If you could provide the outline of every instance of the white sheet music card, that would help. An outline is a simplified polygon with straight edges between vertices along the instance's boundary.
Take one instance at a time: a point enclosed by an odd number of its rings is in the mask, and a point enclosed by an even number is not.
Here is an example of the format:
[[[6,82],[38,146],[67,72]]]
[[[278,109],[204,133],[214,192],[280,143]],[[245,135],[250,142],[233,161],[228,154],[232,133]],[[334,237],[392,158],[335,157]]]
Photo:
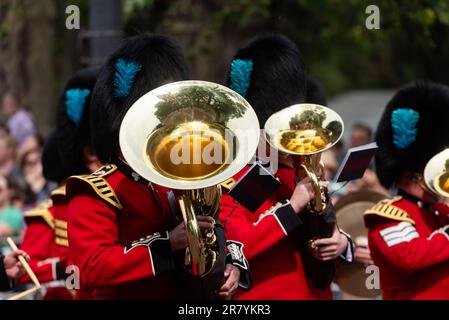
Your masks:
[[[334,183],[344,182],[361,178],[368,167],[375,153],[378,148],[377,144],[375,142],[364,145],[348,149],[344,159],[337,172],[333,180]]]

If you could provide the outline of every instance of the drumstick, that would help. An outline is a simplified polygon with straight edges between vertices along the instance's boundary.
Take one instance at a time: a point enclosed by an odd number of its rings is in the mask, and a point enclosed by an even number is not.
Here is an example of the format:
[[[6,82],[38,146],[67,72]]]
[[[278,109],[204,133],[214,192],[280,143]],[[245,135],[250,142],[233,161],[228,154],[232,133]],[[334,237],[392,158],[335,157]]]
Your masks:
[[[29,276],[36,287],[36,290],[40,288],[40,283],[39,281],[30,267],[25,258],[21,255],[19,255],[18,258],[21,263]],[[10,237],[9,237],[6,239],[9,245],[14,251],[18,250],[17,246],[16,245]],[[26,292],[29,290],[25,291]]]
[[[40,289],[41,288],[36,286],[32,288],[22,292],[9,298],[8,300],[17,300],[21,299],[26,296]]]

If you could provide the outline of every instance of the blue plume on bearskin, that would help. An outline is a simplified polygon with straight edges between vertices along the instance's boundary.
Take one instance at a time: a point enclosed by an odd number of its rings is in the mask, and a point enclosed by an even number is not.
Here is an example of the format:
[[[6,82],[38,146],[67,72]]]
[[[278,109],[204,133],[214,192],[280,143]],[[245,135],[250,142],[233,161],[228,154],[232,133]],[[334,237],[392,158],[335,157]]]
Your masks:
[[[393,111],[391,117],[391,123],[393,131],[393,142],[396,147],[400,149],[406,149],[416,140],[417,130],[417,125],[419,118],[419,113],[412,109],[404,108],[400,108]]]
[[[246,96],[248,89],[250,85],[250,79],[251,73],[253,69],[253,64],[252,60],[234,59],[231,64],[230,75],[231,83],[229,87],[244,97]]]
[[[66,97],[65,102],[67,115],[69,119],[75,123],[76,125],[80,124],[83,112],[86,99],[90,93],[90,89],[82,89],[76,88],[74,89],[70,89],[66,91]]]
[[[114,77],[114,97],[127,97],[129,94],[135,79],[136,73],[142,69],[142,65],[136,62],[131,61],[127,61],[123,59],[118,59],[115,65],[115,69],[116,69]]]

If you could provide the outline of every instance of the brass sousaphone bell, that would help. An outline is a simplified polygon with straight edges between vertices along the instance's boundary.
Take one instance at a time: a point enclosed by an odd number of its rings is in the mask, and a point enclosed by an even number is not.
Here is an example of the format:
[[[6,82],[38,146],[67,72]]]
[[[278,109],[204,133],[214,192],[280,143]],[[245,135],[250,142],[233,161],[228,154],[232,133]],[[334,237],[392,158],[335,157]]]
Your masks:
[[[332,110],[326,107],[315,104],[297,104],[286,108],[272,115],[266,122],[264,127],[267,140],[271,146],[278,150],[282,154],[292,155],[293,163],[295,167],[295,184],[308,175],[315,189],[315,197],[311,202],[311,210],[319,214],[324,211],[327,201],[325,193],[319,183],[319,177],[323,172],[323,166],[320,160],[322,152],[329,149],[342,138],[344,127],[344,123],[340,116]]]
[[[218,246],[214,232],[201,232],[196,219],[196,215],[206,215],[216,218],[219,212],[221,193],[220,184],[240,171],[251,159],[257,149],[260,132],[258,119],[250,104],[240,95],[228,88],[214,83],[203,81],[181,81],[168,84],[155,89],[146,94],[133,104],[123,119],[120,130],[120,147],[126,162],[140,175],[149,181],[168,188],[174,189],[186,227],[188,240],[185,263],[186,268],[194,275],[206,275],[214,266],[218,257]]]
[[[439,197],[445,199],[449,199],[449,147],[441,152],[432,157],[428,162],[425,167],[424,172],[424,180],[427,187],[432,192]]]

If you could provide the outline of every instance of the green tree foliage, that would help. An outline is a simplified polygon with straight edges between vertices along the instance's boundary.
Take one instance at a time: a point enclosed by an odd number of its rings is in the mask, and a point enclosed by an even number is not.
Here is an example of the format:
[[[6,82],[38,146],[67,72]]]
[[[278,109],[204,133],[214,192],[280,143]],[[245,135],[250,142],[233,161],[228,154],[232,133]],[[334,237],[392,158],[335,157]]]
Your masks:
[[[156,106],[157,111],[155,113],[156,117],[162,122],[164,122],[165,118],[175,111],[184,111],[185,114],[192,116],[192,113],[187,110],[189,109],[193,109],[197,112],[203,110],[203,115],[215,121],[224,125],[232,118],[237,118],[242,117],[245,111],[245,106],[237,102],[234,97],[227,92],[219,88],[214,88],[194,86],[195,87],[186,87],[181,89],[175,93],[170,93],[160,96],[161,101]]]
[[[134,27],[139,30],[164,31],[157,28],[160,22],[164,20],[164,15],[174,15],[180,6],[190,3],[190,17],[177,13],[181,19],[189,19],[196,28],[196,37],[204,39],[203,51],[189,52],[190,55],[215,54],[210,46],[231,45],[233,36],[237,45],[242,46],[241,36],[246,36],[247,43],[254,35],[265,32],[275,32],[284,33],[297,43],[305,58],[309,73],[319,79],[331,95],[351,88],[396,87],[407,81],[419,78],[426,78],[449,83],[449,71],[446,66],[449,56],[449,2],[445,0],[347,0],[343,1],[337,0],[210,0],[206,1],[166,0],[124,0],[135,5],[128,7],[128,28]],[[368,15],[365,10],[368,5],[378,5],[380,12],[380,30],[369,30],[364,26]],[[213,20],[212,28],[202,28],[207,17]]]

